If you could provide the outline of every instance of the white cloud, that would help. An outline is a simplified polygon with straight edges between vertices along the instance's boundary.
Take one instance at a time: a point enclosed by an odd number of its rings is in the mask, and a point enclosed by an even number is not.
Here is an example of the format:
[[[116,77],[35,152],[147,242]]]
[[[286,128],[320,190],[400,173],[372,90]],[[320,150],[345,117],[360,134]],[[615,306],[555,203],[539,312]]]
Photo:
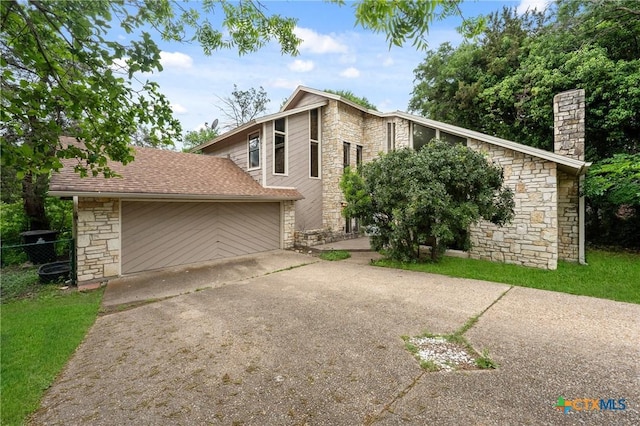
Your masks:
[[[291,71],[298,72],[308,72],[313,70],[315,66],[314,62],[311,60],[304,60],[296,59],[296,60],[288,65],[288,67]]]
[[[320,34],[311,29],[296,27],[294,30],[295,35],[299,38],[303,40],[300,46],[300,51],[307,51],[318,54],[331,53],[345,53],[348,51],[348,47],[337,39],[332,35],[326,35]]]
[[[193,60],[190,56],[180,52],[168,52],[162,51],[160,54],[161,59],[160,61],[163,67],[166,68],[189,69],[193,64]]]
[[[304,84],[299,80],[290,80],[282,78],[277,78],[279,79],[271,80],[268,85],[274,88],[280,88],[289,90],[293,90],[297,88],[299,86]]]
[[[382,64],[384,67],[388,67],[393,65],[394,63],[394,61],[392,57],[388,56],[384,57],[386,56],[379,55],[378,59],[382,60]]]
[[[543,12],[551,2],[551,0],[520,0],[520,4],[517,7],[517,13],[521,15],[528,11],[532,11]]]
[[[356,78],[360,76],[360,72],[357,68],[353,67],[349,67],[341,72],[340,76],[347,78]]]
[[[187,108],[186,108],[180,104],[176,103],[177,104],[171,104],[171,107],[174,113],[179,115],[184,114],[185,114],[188,112]]]

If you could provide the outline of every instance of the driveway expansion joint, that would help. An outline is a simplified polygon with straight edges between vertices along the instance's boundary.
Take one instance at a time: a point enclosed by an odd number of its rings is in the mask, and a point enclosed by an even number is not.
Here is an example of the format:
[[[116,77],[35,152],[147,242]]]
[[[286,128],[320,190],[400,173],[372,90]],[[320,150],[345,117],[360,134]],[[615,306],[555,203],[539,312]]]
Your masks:
[[[426,372],[422,371],[419,375],[414,378],[411,383],[398,393],[376,414],[370,414],[366,415],[362,425],[368,426],[373,424],[380,420],[386,411],[387,413],[393,414],[391,407],[399,400],[405,397],[416,385]]]

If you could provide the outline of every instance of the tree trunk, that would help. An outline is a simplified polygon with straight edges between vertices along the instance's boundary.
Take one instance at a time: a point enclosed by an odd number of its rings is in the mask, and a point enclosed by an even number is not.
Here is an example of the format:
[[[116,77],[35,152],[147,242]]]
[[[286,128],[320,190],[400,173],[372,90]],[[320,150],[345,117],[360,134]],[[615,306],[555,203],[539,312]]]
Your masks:
[[[50,224],[45,212],[45,196],[48,185],[48,175],[44,174],[40,174],[36,176],[28,172],[23,179],[22,184],[22,191],[24,210],[28,218],[30,230],[44,230],[49,229]]]

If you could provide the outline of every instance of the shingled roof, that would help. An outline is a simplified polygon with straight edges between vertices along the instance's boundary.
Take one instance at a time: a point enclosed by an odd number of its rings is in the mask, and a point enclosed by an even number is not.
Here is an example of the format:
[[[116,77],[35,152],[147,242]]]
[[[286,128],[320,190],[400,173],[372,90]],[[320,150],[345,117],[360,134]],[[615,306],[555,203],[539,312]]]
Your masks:
[[[51,177],[49,194],[53,196],[73,196],[77,195],[111,197],[195,199],[210,200],[297,200],[304,198],[295,188],[265,188],[229,159],[211,156],[185,153],[149,148],[135,147],[134,161],[126,165],[116,162],[110,162],[109,167],[122,177],[106,178],[102,176],[81,178],[73,169],[75,160],[65,160],[63,168],[58,172],[54,172]]]

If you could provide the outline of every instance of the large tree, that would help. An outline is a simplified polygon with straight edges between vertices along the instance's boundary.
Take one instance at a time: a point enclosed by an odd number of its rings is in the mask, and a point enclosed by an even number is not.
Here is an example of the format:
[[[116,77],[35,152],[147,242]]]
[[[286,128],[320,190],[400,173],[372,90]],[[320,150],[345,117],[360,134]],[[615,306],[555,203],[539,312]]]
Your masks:
[[[603,2],[565,1],[558,2],[557,7],[546,14],[526,14],[520,17],[512,8],[490,15],[480,41],[473,43],[464,43],[455,49],[446,44],[428,54],[415,71],[416,83],[409,106],[411,110],[437,120],[449,122],[549,150],[553,149],[553,95],[578,87],[586,90],[587,114],[586,121],[587,159],[592,161],[608,157],[617,152],[636,152],[640,147],[640,10],[635,1]]]
[[[155,82],[138,80],[141,73],[161,71],[160,50],[153,37],[177,41],[198,41],[207,55],[220,48],[236,48],[241,54],[253,51],[274,38],[280,43],[283,53],[295,53],[299,42],[293,31],[296,20],[266,15],[261,5],[250,1],[241,2],[213,1],[198,3],[197,8],[185,8],[182,3],[170,0],[26,1],[9,0],[0,2],[2,89],[0,117],[5,126],[1,139],[2,166],[13,169],[23,182],[25,208],[30,215],[32,228],[47,227],[42,194],[49,171],[60,167],[62,158],[77,158],[76,171],[84,175],[88,173],[112,175],[107,163],[111,160],[126,163],[133,160],[133,152],[129,146],[138,130],[144,127],[155,144],[172,144],[181,137],[180,123],[173,117],[169,102]],[[83,145],[64,146],[59,142],[62,135],[75,136]],[[132,39],[127,45],[120,41],[110,26],[117,26]],[[222,28],[217,28],[207,19],[215,13],[223,12]]]
[[[432,245],[431,255],[433,260],[438,260],[447,246],[455,241],[458,236],[465,233],[470,225],[482,219],[501,225],[512,220],[514,204],[512,190],[503,187],[502,169],[489,163],[485,157],[465,146],[436,141],[427,145],[417,152],[408,148],[391,152],[362,166],[361,170],[345,172],[340,183],[347,203],[343,212],[346,217],[355,217],[361,220],[362,225],[373,230],[372,245],[377,250],[385,247],[390,257],[405,261],[418,259],[420,255],[420,245],[427,243]]]
[[[226,122],[224,128],[231,129],[240,126],[250,121],[266,111],[266,107],[270,100],[264,88],[260,85],[259,89],[253,88],[246,90],[242,90],[235,84],[230,96],[218,98],[222,104],[218,108],[223,115]]]

